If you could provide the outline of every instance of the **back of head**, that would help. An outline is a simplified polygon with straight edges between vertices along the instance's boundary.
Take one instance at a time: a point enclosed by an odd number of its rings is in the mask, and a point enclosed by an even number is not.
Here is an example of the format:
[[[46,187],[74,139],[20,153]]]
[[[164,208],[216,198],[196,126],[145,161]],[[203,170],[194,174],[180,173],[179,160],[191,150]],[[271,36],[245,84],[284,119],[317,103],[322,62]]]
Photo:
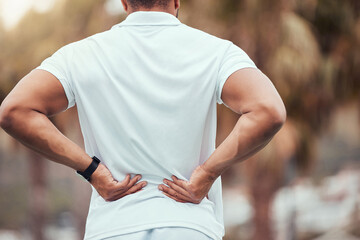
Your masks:
[[[166,8],[169,6],[170,0],[127,0],[128,4],[130,5],[132,9],[137,10],[141,8],[150,9],[155,7],[162,8]]]

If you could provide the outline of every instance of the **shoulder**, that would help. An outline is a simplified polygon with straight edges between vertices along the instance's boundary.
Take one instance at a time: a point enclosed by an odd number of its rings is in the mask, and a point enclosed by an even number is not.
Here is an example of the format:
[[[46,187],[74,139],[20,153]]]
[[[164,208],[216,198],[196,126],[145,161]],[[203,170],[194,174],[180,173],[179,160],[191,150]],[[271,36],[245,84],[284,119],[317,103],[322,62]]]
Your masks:
[[[222,46],[229,47],[232,43],[232,42],[226,39],[221,38],[211,34],[199,29],[189,26],[185,24],[181,24],[181,26],[185,32],[193,37],[204,39],[214,44],[220,45]]]
[[[189,26],[184,24],[182,24],[182,25],[190,35],[192,35],[194,39],[198,38],[199,39],[204,39],[213,49],[213,51],[217,51],[222,57],[238,55],[238,56],[242,56],[246,58],[248,58],[248,56],[246,52],[239,46],[233,43],[232,41],[218,37],[198,29]]]
[[[109,34],[111,34],[111,30],[106,30],[108,31],[105,31],[98,33],[92,35],[77,41],[69,43],[60,48],[59,51],[68,52],[72,52],[76,50],[82,50],[90,45],[95,42],[101,41],[101,40],[109,37]]]

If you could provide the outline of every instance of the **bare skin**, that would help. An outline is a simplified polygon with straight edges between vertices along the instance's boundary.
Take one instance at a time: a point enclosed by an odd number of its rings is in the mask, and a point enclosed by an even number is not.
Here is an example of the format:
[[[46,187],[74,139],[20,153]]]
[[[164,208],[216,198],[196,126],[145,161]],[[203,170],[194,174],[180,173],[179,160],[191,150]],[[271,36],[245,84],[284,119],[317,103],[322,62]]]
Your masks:
[[[53,161],[67,166],[80,171],[84,171],[90,164],[92,159],[84,150],[64,136],[52,123],[48,118],[57,114],[65,110],[68,104],[64,90],[59,81],[51,74],[45,71],[39,70],[34,70],[22,79],[19,82],[2,103],[0,107],[0,126],[9,134],[26,146]],[[147,185],[146,181],[139,182],[142,175],[137,175],[132,178],[128,175],[121,181],[116,180],[106,166],[100,163],[98,167],[92,175],[90,182],[100,195],[107,201],[115,201],[127,195],[140,191]],[[179,0],[171,1],[166,9],[155,7],[151,9],[143,9],[145,8],[133,9],[127,2],[127,0],[122,0],[124,8],[129,14],[135,11],[161,11],[176,15],[180,6]]]
[[[42,70],[34,70],[22,79],[10,93],[2,103],[0,109],[0,125],[7,133],[28,147],[53,161],[67,166],[77,170],[84,171],[90,164],[92,160],[90,156],[81,148],[62,134],[53,124],[48,117],[55,115],[65,110],[68,104],[66,96],[61,83],[51,74]],[[136,192],[142,189],[146,184],[146,182],[138,182],[142,176],[138,175],[131,179],[129,175],[123,180],[119,181],[115,180],[104,164],[100,164],[91,177],[91,183],[101,196],[107,201],[113,201],[125,196]]]
[[[225,104],[235,112],[242,114],[232,132],[203,165],[196,167],[189,181],[179,180],[175,175],[171,179],[164,179],[164,184],[159,184],[159,189],[167,196],[179,202],[200,203],[207,194],[213,183],[224,171],[235,163],[243,161],[264,147],[281,127],[286,117],[285,107],[275,88],[267,77],[258,70],[254,69],[243,69],[232,74],[223,87],[222,98]],[[0,125],[4,130],[23,144],[45,156],[49,159],[77,170],[84,171],[90,164],[92,159],[84,150],[64,136],[52,123],[48,118],[65,110],[68,104],[64,90],[59,81],[50,73],[40,70],[34,70],[22,79],[1,104],[0,111]],[[115,179],[105,165],[100,164],[92,176],[90,182],[102,197],[107,201],[113,201],[141,190],[147,184],[145,181],[139,182],[142,175],[138,175],[131,179],[128,174],[121,182]],[[163,11],[176,16],[180,5],[179,0],[173,0],[166,9],[155,8],[151,9],[135,9],[145,11]],[[121,0],[128,14],[136,10],[127,5],[127,0]]]
[[[180,0],[169,0],[169,2],[168,6],[164,8],[165,7],[155,6],[150,9],[144,8],[142,8],[134,9],[128,2],[127,0],[121,0],[124,10],[128,13],[126,14],[131,14],[132,12],[139,11],[157,11],[166,12],[176,16],[178,15],[178,11],[180,7]]]
[[[213,183],[223,172],[234,164],[245,160],[263,148],[271,139],[281,127],[285,121],[286,115],[286,111],[283,103],[275,88],[269,79],[260,70],[248,68],[240,70],[231,75],[224,85],[222,93],[222,99],[225,104],[235,112],[241,115],[237,123],[232,131],[226,139],[222,142],[205,163],[196,168],[188,181],[181,180],[174,176],[170,179],[164,179],[164,184],[159,185],[159,189],[167,196],[179,202],[200,203],[208,193]]]

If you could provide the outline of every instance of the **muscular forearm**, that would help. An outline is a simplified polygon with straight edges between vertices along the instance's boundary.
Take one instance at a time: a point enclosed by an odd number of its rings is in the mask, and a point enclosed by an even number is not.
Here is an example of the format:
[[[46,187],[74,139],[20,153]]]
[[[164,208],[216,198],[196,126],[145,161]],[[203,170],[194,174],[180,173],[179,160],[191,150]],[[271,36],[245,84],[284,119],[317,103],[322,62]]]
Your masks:
[[[22,79],[3,101],[0,107],[0,126],[8,133],[16,139],[28,147],[45,156],[50,160],[67,166],[79,171],[83,171],[87,169],[93,160],[84,150],[64,136],[52,123],[47,116],[52,116],[65,110],[68,105],[68,101],[63,87],[56,77],[46,71],[38,70],[34,70]],[[106,201],[114,201],[127,195],[135,193],[141,190],[146,185],[146,181],[137,182],[142,178],[140,174],[132,178],[128,173],[121,182],[114,178],[105,164],[100,163],[92,174],[89,182]]]
[[[76,170],[84,171],[90,164],[92,160],[90,156],[86,154],[84,150],[63,135],[51,122],[46,115],[36,111],[27,109],[22,110],[16,110],[3,114],[1,122],[1,127],[10,135],[31,149],[45,156],[49,159],[56,162],[70,167]]]
[[[77,170],[84,171],[90,165],[92,158],[86,154],[84,150],[68,139],[60,132],[44,114],[31,110],[19,110],[8,114],[0,114],[0,124],[8,133],[28,147],[40,153],[49,159]],[[107,201],[114,201],[127,195],[135,193],[146,187],[147,181],[138,182],[141,178],[141,174],[131,178],[129,174],[120,182],[113,178],[112,174],[103,164],[99,164],[91,177],[90,182],[101,196]]]
[[[286,117],[286,109],[279,95],[271,82],[260,70],[249,68],[237,71],[231,75],[225,83],[222,90],[221,97],[225,105],[233,111],[241,115],[233,130],[229,135],[218,147],[208,159],[194,170],[189,180],[187,181],[172,176],[172,180],[168,179],[163,180],[165,184],[160,185],[159,188],[164,194],[177,201],[184,202],[199,203],[208,193],[215,180],[227,169],[236,163],[243,161],[264,147],[281,127],[285,121]]]
[[[260,111],[255,111],[244,114],[240,117],[234,128],[227,138],[223,141],[210,157],[202,166],[206,170],[212,174],[214,178],[218,177],[227,169],[234,164],[245,160],[263,148],[271,139],[280,128],[285,120],[284,116],[280,114],[275,114],[270,111],[266,111],[258,110]]]

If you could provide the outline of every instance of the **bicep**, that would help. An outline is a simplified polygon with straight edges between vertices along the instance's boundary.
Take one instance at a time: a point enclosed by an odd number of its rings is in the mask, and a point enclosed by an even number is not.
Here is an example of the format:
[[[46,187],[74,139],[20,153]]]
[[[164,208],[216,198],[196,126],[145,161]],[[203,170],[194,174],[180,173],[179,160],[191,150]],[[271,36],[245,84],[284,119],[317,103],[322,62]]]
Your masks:
[[[254,110],[259,106],[267,105],[282,106],[284,105],[276,89],[268,77],[259,70],[255,68],[244,68],[233,73],[226,81],[224,85],[222,90],[221,97],[225,105],[227,106],[235,112],[241,114],[249,112]]]
[[[9,94],[4,101],[3,104],[16,108],[23,109],[28,109],[40,112],[47,116],[51,116],[61,112],[67,109],[68,104],[68,100],[63,87],[59,80],[55,76],[48,72],[43,70],[34,70],[31,72],[22,79],[19,82]]]

